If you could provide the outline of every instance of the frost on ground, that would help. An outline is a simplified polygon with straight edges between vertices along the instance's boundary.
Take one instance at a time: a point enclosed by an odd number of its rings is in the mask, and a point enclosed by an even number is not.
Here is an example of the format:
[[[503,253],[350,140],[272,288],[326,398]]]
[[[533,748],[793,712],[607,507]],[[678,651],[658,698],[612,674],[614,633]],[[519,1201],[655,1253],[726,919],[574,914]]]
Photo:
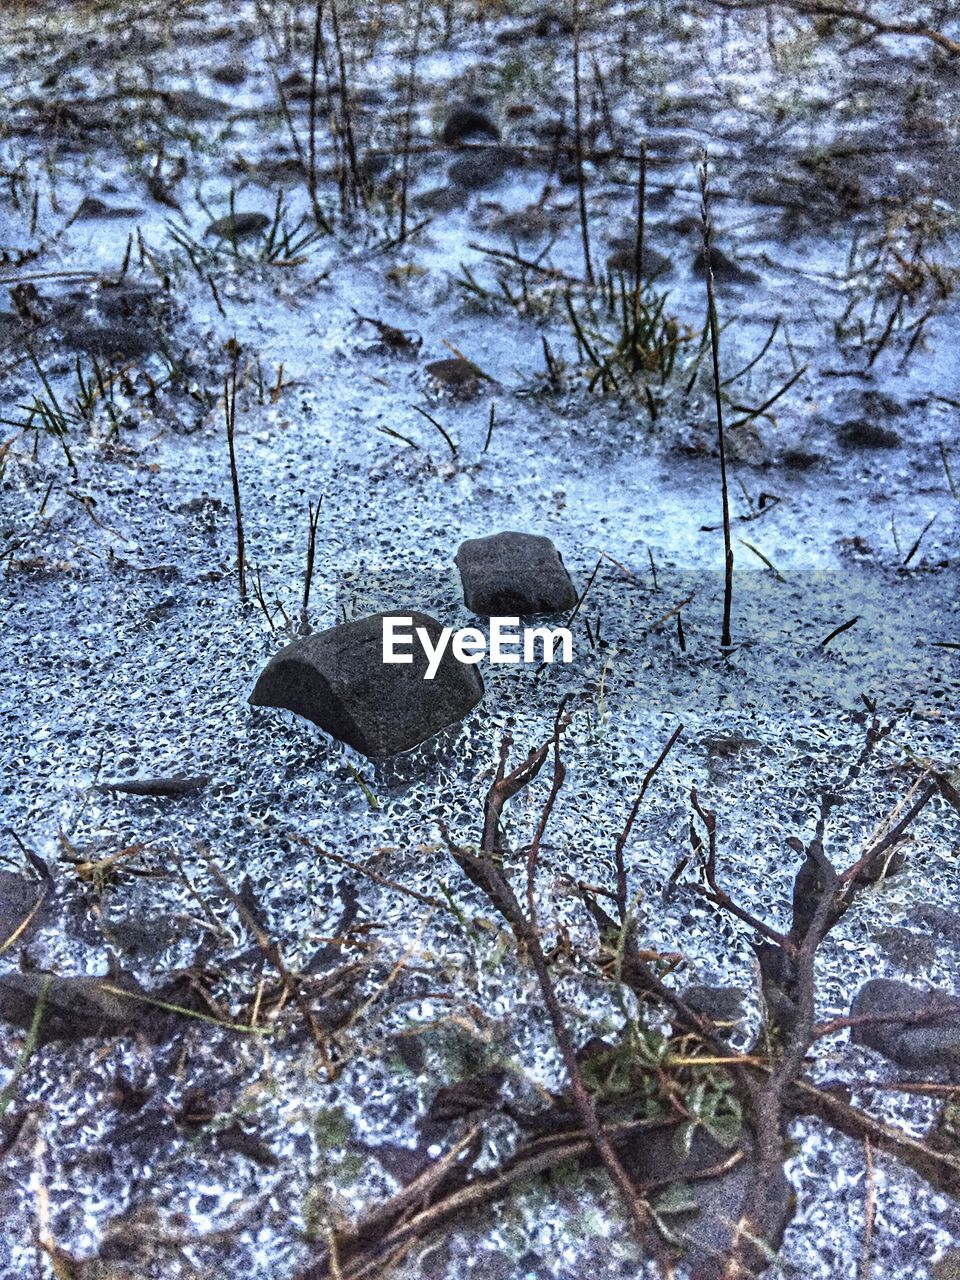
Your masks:
[[[943,6],[876,5],[873,24],[808,5],[731,6],[341,1],[240,4],[8,4],[0,44],[0,248],[2,719],[0,914],[0,1277],[258,1277],[617,1277],[721,1274],[732,1252],[745,1273],[833,1280],[947,1277],[959,1273],[960,1043],[954,1010],[851,1029],[842,1021],[865,982],[888,977],[946,999],[960,991],[957,894],[959,383],[956,332],[960,27]],[[386,609],[416,608],[455,628],[470,625],[453,559],[460,542],[508,528],[550,536],[582,594],[571,666],[484,668],[485,698],[464,722],[413,751],[376,765],[292,716],[247,705],[268,657],[297,634]],[[697,174],[706,146],[734,558],[732,653],[721,654],[723,534]],[[578,1058],[576,1072],[637,1191],[637,1231],[575,1108],[543,981]],[[824,853],[838,873],[885,845],[816,948],[810,989],[790,971],[817,906],[833,902],[815,840],[825,795]],[[775,1254],[735,1228],[759,1183],[782,1245]],[[508,771],[548,745],[483,839],[505,740]],[[224,414],[233,399],[247,599],[239,599],[235,507]],[[511,886],[526,916],[531,846],[537,936],[503,908]],[[772,1128],[760,1100],[797,1050]],[[644,142],[642,251],[636,230]]]

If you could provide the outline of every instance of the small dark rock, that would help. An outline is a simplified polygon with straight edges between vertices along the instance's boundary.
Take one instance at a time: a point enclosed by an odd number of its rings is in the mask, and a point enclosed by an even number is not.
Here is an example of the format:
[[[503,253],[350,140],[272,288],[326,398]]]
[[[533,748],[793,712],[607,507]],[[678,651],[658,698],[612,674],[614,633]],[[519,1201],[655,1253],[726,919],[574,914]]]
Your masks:
[[[683,999],[694,1011],[705,1015],[717,1023],[731,1024],[740,1021],[744,1017],[743,1002],[746,995],[741,988],[730,986],[722,986],[692,985],[683,992]]]
[[[235,87],[243,83],[247,75],[246,66],[240,60],[231,60],[211,70],[210,74],[215,81],[228,86]]]
[[[31,1026],[39,1001],[44,1000],[38,1036],[41,1043],[57,1040],[73,1042],[89,1036],[111,1036],[131,1028],[144,1020],[151,1008],[148,1004],[131,997],[141,992],[129,979],[110,978],[64,977],[35,972],[12,972],[0,975],[0,1020],[25,1029]],[[131,992],[131,996],[116,994],[118,990]]]
[[[531,241],[544,240],[558,232],[563,227],[563,215],[535,204],[522,209],[504,212],[496,215],[490,223],[491,230],[503,235],[522,241]]]
[[[369,183],[375,183],[391,170],[393,155],[390,151],[371,149],[364,153],[359,162],[359,170],[362,177]]]
[[[683,235],[687,235],[697,232],[702,232],[702,220],[701,216],[693,213],[686,213],[673,220],[670,224],[671,229],[678,234]]]
[[[466,396],[476,391],[481,377],[480,371],[470,361],[457,357],[451,357],[432,362],[425,366],[427,373],[438,382],[449,390],[457,394]]]
[[[736,1227],[740,1220],[742,1203],[750,1188],[756,1165],[751,1142],[745,1136],[738,1145],[742,1158],[726,1171],[716,1176],[697,1178],[698,1171],[717,1168],[735,1154],[699,1127],[694,1134],[688,1155],[678,1152],[671,1129],[642,1133],[622,1153],[623,1164],[638,1183],[680,1184],[689,1209],[666,1208],[664,1201],[672,1189],[669,1185],[654,1204],[658,1206],[685,1249],[685,1261],[696,1280],[720,1280]],[[753,1225],[757,1252],[750,1260],[760,1274],[778,1248],[793,1208],[793,1199],[786,1177],[780,1173],[765,1187],[760,1209],[760,1222]]]
[[[802,471],[811,469],[823,461],[822,455],[800,448],[792,448],[784,451],[780,458],[783,466],[792,470]]]
[[[289,101],[309,99],[311,91],[310,79],[299,70],[293,70],[280,83],[286,97]]]
[[[441,1087],[433,1097],[422,1123],[422,1128],[429,1128],[436,1132],[442,1132],[454,1120],[468,1115],[477,1110],[490,1110],[498,1105],[506,1075],[502,1068],[492,1068],[467,1079],[453,1084]]]
[[[152,318],[164,304],[164,297],[156,290],[142,285],[126,284],[103,286],[97,295],[97,307],[102,315],[111,320],[127,320]]]
[[[487,616],[506,616],[564,612],[572,608],[577,602],[576,590],[552,541],[546,537],[509,531],[486,537],[463,541],[454,559],[462,578],[465,604],[475,614]]]
[[[862,419],[856,419],[840,425],[835,429],[839,444],[852,449],[866,449],[895,448],[901,445],[902,439],[897,431]]]
[[[927,971],[936,958],[936,951],[933,941],[925,934],[909,929],[893,926],[879,930],[874,935],[874,941],[896,966],[905,972],[919,974]]]
[[[614,251],[606,258],[607,271],[614,276],[622,274],[631,278],[635,277],[636,251],[635,240],[625,237],[618,237],[610,242]],[[673,266],[671,258],[645,245],[643,253],[643,265],[642,272],[645,279],[651,279],[669,273]]]
[[[153,353],[157,350],[159,343],[157,332],[138,327],[116,324],[82,324],[64,330],[64,344],[69,348],[102,357],[135,358]]]
[[[933,902],[925,902],[917,905],[911,912],[911,921],[933,933],[940,941],[960,947],[960,914],[943,907]]]
[[[192,90],[182,91],[167,91],[162,94],[162,100],[167,110],[187,121],[211,120],[218,118],[226,118],[230,111],[226,103]]]
[[[17,942],[24,941],[37,925],[39,913],[31,916],[36,910],[44,893],[44,887],[39,881],[11,871],[0,870],[0,946],[4,946],[18,930],[23,930],[18,936]],[[24,927],[26,921],[31,922]]]
[[[459,663],[447,648],[434,679],[426,681],[427,658],[414,636],[410,664],[385,664],[382,659],[384,617],[411,617],[413,628],[423,627],[435,645],[441,627],[432,617],[411,610],[377,614],[296,640],[277,653],[264,668],[250,697],[251,705],[285,708],[312,721],[331,735],[373,758],[390,756],[419,745],[442,729],[457,723],[483,698],[483,683],[475,667]]]
[[[73,215],[71,221],[122,219],[139,216],[141,210],[136,208],[114,207],[95,197],[87,196],[81,201]]]
[[[574,27],[573,20],[564,7],[549,9],[540,13],[536,20],[531,33],[540,38],[546,38],[558,35],[567,35],[572,34]]]
[[[519,167],[520,158],[517,152],[509,148],[491,145],[470,148],[452,162],[448,169],[448,180],[454,185],[470,191],[492,187],[501,182],[510,171]]]
[[[140,796],[165,797],[175,797],[194,793],[205,787],[210,782],[210,775],[202,774],[193,776],[183,775],[121,779],[105,782],[97,785],[96,790],[103,792],[116,792]]]
[[[716,246],[712,246],[710,253],[710,262],[714,279],[719,282],[739,283],[744,284],[757,282],[759,278],[754,272],[741,267],[732,259]],[[693,263],[693,270],[700,275],[705,275],[705,259],[702,247],[698,252]]]
[[[462,187],[452,186],[445,186],[430,189],[414,197],[416,204],[420,207],[429,211],[439,213],[451,212],[464,206],[467,200],[467,193]]]
[[[469,140],[487,139],[496,142],[500,139],[500,130],[478,100],[458,105],[451,109],[444,122],[441,135],[443,142],[448,145],[456,145]]]
[[[851,1042],[873,1049],[902,1067],[912,1070],[948,1069],[952,1075],[960,1074],[960,999],[946,992],[916,988],[902,982],[888,979],[874,979],[863,985],[853,1000],[850,1012],[853,1017],[868,1015],[904,1015],[904,1021],[869,1023],[851,1028]]]
[[[270,219],[260,212],[248,211],[238,211],[216,220],[207,227],[205,235],[232,241],[256,236],[264,232],[270,223]]]

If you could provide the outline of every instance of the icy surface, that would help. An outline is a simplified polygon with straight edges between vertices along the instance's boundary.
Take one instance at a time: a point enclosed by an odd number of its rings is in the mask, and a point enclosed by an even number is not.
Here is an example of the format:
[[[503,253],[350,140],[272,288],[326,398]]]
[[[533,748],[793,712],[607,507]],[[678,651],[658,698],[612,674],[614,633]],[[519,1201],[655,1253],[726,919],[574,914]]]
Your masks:
[[[30,1057],[8,1113],[22,1126],[0,1169],[0,1277],[50,1273],[49,1250],[116,1260],[143,1276],[246,1275],[287,1280],[323,1246],[327,1230],[397,1188],[374,1148],[412,1145],[435,1087],[495,1060],[509,1065],[508,1095],[529,1102],[565,1080],[533,976],[443,842],[474,844],[503,736],[511,733],[517,758],[549,737],[561,697],[577,709],[563,744],[568,777],[542,848],[539,907],[545,934],[570,942],[556,977],[577,1040],[617,1031],[623,1014],[593,965],[596,936],[575,882],[612,887],[614,846],[645,772],[679,722],[685,730],[646,798],[626,853],[645,948],[684,956],[670,983],[736,984],[749,992],[745,1048],[758,1024],[758,977],[748,929],[695,896],[696,865],[669,881],[690,848],[691,787],[717,814],[722,881],[748,911],[786,928],[796,859],[785,840],[812,836],[821,791],[838,783],[864,740],[864,694],[896,728],[831,823],[826,851],[845,867],[928,764],[958,767],[958,309],[952,295],[918,298],[906,319],[932,311],[914,347],[900,330],[869,360],[896,258],[869,274],[869,237],[935,224],[924,249],[948,282],[957,261],[957,61],[909,39],[863,45],[781,21],[596,5],[585,40],[615,93],[616,151],[650,141],[648,244],[670,256],[668,312],[700,332],[705,284],[692,268],[700,234],[675,227],[700,209],[695,160],[708,145],[720,244],[756,281],[718,286],[724,373],[742,369],[781,321],[766,357],[730,390],[732,421],[807,368],[770,412],[731,432],[735,655],[717,651],[723,587],[718,470],[710,381],[671,386],[654,423],[643,400],[589,392],[565,310],[564,281],[584,275],[575,186],[558,184],[533,126],[571,116],[569,36],[499,38],[535,20],[542,6],[500,6],[479,22],[460,5],[447,43],[441,6],[426,6],[414,115],[410,225],[431,221],[397,248],[398,212],[382,194],[351,224],[341,215],[324,125],[320,193],[335,229],[281,262],[264,260],[261,241],[218,244],[203,231],[231,208],[272,213],[280,190],[288,229],[310,213],[271,73],[308,72],[313,11],[277,4],[270,34],[254,6],[186,5],[176,13],[48,4],[6,18],[0,51],[3,286],[35,286],[9,306],[38,316],[29,344],[62,405],[78,396],[77,358],[62,333],[101,314],[119,271],[163,297],[162,344],[130,366],[66,438],[77,472],[51,434],[5,425],[2,440],[2,855],[11,868],[33,851],[54,874],[53,909],[1,963],[96,975],[120,966],[156,990],[179,968],[204,978],[222,1013],[271,1036],[181,1022],[171,1037],[45,1046]],[[264,661],[299,627],[310,504],[322,498],[309,616],[314,629],[384,608],[418,607],[450,626],[470,625],[452,558],[461,540],[511,528],[549,535],[585,596],[571,667],[483,669],[487,696],[460,728],[376,768],[292,715],[251,709],[245,700]],[[515,1196],[407,1259],[402,1276],[602,1278],[646,1273],[604,1180],[593,1174]],[[918,970],[904,969],[882,939],[923,904],[956,902],[957,817],[937,801],[915,826],[904,871],[863,894],[821,950],[818,1019],[844,1015],[860,982],[881,975],[958,989],[958,939],[939,938]],[[796,1211],[773,1274],[828,1280],[862,1276],[866,1166],[860,1145],[805,1120],[791,1128]],[[931,1263],[960,1237],[958,1206],[887,1155],[875,1155],[873,1280],[929,1276]],[[410,32],[405,10],[347,5],[352,76],[364,148],[401,146]],[[536,158],[444,213],[417,199],[444,184],[452,154],[435,142],[446,104],[475,90],[495,101],[506,138]],[[359,966],[325,1008],[336,1070],[328,1072],[297,1007],[279,1000],[274,973],[221,883],[247,890],[289,968]],[[892,1078],[890,1065],[838,1034],[820,1043],[813,1078],[848,1085],[863,1108],[922,1137],[940,1109],[935,1099],[867,1088]],[[589,164],[594,265],[633,227],[635,163]],[[43,389],[12,310],[2,327],[3,417],[15,425]],[[238,367],[236,446],[251,600],[239,602],[222,381]],[[550,784],[548,772],[506,809],[507,867],[517,873]],[[209,773],[202,792],[169,800],[98,791],[99,781]],[[547,262],[559,275],[527,274],[528,298],[508,304],[485,246]],[[455,349],[483,370],[472,399],[441,389],[424,368]],[[499,219],[538,203],[552,221],[534,240],[512,241]],[[895,448],[844,444],[839,427],[864,420],[898,435]],[[70,220],[85,195],[139,213],[122,219]],[[184,118],[163,92],[218,98],[212,117]],[[517,1134],[498,1116],[486,1136],[485,1162],[511,1151]],[[257,1160],[217,1138],[241,1119],[262,1147]],[[3,1029],[0,1066],[10,1078],[26,1034]],[[415,1073],[397,1046],[419,1028],[427,1057]],[[403,330],[412,345],[397,352],[364,316]],[[596,151],[610,150],[599,101],[590,102]],[[211,73],[234,59],[246,76],[229,89]],[[619,33],[637,29],[636,65],[624,66]],[[849,305],[869,336],[837,338]],[[297,136],[307,137],[307,103],[290,96]],[[541,337],[565,370],[550,387]],[[413,405],[444,425],[455,452]]]

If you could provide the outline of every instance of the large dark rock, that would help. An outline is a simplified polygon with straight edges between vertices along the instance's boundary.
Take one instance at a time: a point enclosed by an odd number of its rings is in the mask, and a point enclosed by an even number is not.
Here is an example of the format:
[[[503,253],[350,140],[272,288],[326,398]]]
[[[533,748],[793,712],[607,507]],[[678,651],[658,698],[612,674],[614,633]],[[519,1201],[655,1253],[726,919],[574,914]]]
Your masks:
[[[376,614],[292,642],[273,657],[261,673],[250,699],[251,705],[284,708],[311,720],[331,735],[373,758],[386,757],[414,747],[443,729],[458,722],[483,698],[483,683],[475,666],[459,663],[447,647],[433,680],[424,679],[428,661],[417,638],[403,650],[413,657],[409,665],[383,663],[383,619],[387,617],[411,617],[412,629],[425,628],[434,646],[442,628],[432,617],[410,610]]]
[[[868,1023],[851,1028],[851,1041],[873,1049],[900,1066],[912,1070],[945,1069],[953,1076],[960,1074],[960,999],[946,992],[915,988],[905,983],[889,979],[874,979],[863,985],[853,1000],[850,1013],[854,1017],[869,1015],[903,1015],[903,1021]]]
[[[455,558],[462,579],[465,605],[474,613],[486,616],[508,616],[563,612],[573,608],[577,600],[576,590],[552,541],[542,536],[508,531],[482,538],[467,540],[461,544]]]

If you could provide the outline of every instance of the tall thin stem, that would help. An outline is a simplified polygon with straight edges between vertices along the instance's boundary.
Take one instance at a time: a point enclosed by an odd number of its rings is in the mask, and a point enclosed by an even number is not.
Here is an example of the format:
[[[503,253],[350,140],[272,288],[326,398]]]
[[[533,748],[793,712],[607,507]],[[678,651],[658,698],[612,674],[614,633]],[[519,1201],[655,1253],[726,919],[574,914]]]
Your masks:
[[[722,515],[725,560],[724,599],[721,635],[721,649],[728,650],[732,648],[731,625],[734,557],[731,535],[729,500],[719,362],[719,338],[712,266],[712,226],[710,217],[707,155],[704,149],[701,158],[699,176],[704,264],[707,288],[708,320],[710,335],[721,477]]]
[[[225,377],[224,386],[226,428],[236,524],[237,567],[239,594],[242,601],[247,599],[246,577],[245,543],[240,492],[234,442],[236,415],[237,371],[237,361],[234,359],[231,374]]]
[[[592,285],[594,281],[590,255],[589,231],[583,165],[582,109],[580,67],[580,13],[579,0],[573,0],[573,74],[576,159],[579,211],[584,262],[584,271],[587,282]]]
[[[398,238],[401,243],[406,239],[410,149],[411,145],[412,123],[423,9],[423,0],[417,0],[417,5],[410,62],[409,79],[404,121],[403,151],[402,164],[400,221]]]
[[[633,305],[634,330],[636,330],[639,319],[641,304],[644,258],[646,169],[647,165],[647,145],[645,139],[641,141],[637,191],[637,217],[635,251],[635,287]]]

